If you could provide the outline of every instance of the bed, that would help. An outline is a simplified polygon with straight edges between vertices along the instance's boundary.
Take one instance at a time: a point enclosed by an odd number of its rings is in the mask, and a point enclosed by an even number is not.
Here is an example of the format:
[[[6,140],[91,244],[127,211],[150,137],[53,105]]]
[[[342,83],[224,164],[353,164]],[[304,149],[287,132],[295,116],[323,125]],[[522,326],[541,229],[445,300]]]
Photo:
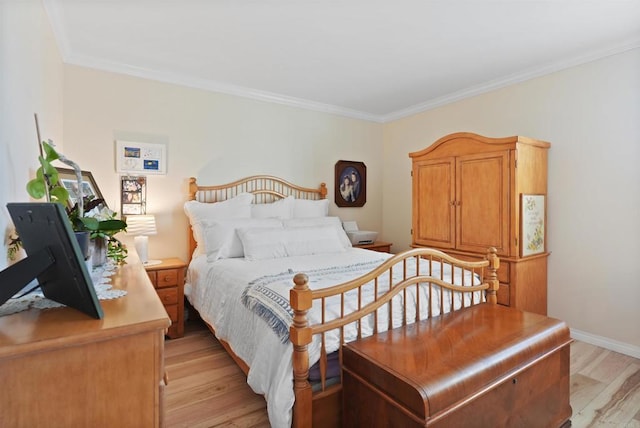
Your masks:
[[[352,247],[337,217],[328,215],[327,187],[324,183],[316,188],[301,187],[274,176],[258,175],[221,185],[201,186],[191,177],[185,210],[189,219],[190,260],[184,293],[193,307],[247,376],[247,381],[254,391],[265,396],[270,423],[275,427],[339,426],[342,419],[341,352],[344,344],[380,332],[484,302],[496,304],[498,258],[494,250],[489,248],[485,261],[463,261],[429,248],[413,249],[394,255]]]

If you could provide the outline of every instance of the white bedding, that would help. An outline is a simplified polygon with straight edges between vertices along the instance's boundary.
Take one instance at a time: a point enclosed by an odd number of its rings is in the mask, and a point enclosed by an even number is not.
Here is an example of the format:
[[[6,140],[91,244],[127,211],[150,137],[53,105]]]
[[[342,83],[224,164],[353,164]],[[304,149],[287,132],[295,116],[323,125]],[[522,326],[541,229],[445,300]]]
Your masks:
[[[227,341],[235,353],[249,365],[248,383],[254,391],[266,397],[270,422],[273,427],[289,427],[291,423],[292,409],[294,401],[292,363],[292,345],[288,340],[284,343],[264,320],[241,303],[241,297],[249,283],[270,276],[288,272],[292,274],[303,272],[309,274],[311,288],[322,288],[351,279],[371,270],[373,266],[381,263],[392,255],[355,248],[351,248],[344,252],[328,254],[248,261],[243,258],[232,258],[208,262],[206,256],[200,256],[193,259],[189,268],[185,293],[188,299],[204,320],[214,328],[217,338]],[[272,282],[268,285],[288,299],[288,291],[293,285],[292,279],[278,282]],[[337,269],[342,273],[321,275],[323,268],[361,265],[361,272],[343,272],[351,269]],[[326,337],[327,354],[338,349],[339,338],[336,331]],[[309,348],[310,366],[318,361],[320,353],[319,344],[317,340]],[[345,329],[345,341],[356,339],[356,329],[353,325]],[[388,311],[379,311],[378,327],[381,331],[386,329],[387,321],[383,315]],[[363,335],[368,335],[372,330],[372,316],[362,324]],[[440,312],[439,297],[432,300],[432,309],[435,315]],[[312,309],[308,314],[311,324],[319,320],[318,313]],[[421,303],[421,318],[426,318],[428,304]],[[401,318],[394,313],[394,325],[399,325]],[[415,301],[415,295],[410,292],[406,300]],[[402,304],[394,304],[394,310],[402,311]],[[426,299],[426,293],[421,292],[420,300]],[[367,298],[369,302],[373,297],[372,290]],[[403,298],[402,293],[395,298],[399,301]],[[464,283],[471,284],[470,275]],[[330,312],[329,319],[338,312]],[[309,273],[318,272],[316,277]],[[384,284],[379,293],[385,289]]]

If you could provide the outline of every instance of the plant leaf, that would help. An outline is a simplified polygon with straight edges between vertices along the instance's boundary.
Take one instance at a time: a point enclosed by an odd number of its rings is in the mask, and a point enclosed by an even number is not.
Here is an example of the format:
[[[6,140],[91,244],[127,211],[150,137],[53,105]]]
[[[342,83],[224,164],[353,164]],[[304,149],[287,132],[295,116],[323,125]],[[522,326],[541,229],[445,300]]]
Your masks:
[[[95,231],[99,229],[99,221],[94,218],[88,217],[83,217],[79,219],[87,230],[91,231]]]
[[[107,231],[119,231],[125,229],[126,229],[127,225],[124,221],[115,219],[110,219],[112,220],[107,220],[101,221],[100,220],[98,229],[100,230]]]
[[[46,192],[45,191],[45,186],[44,181],[37,178],[30,180],[27,184],[26,188],[28,193],[32,198],[36,199],[40,199],[44,197]]]
[[[84,211],[86,212],[90,211],[94,208],[104,203],[104,199],[93,199],[85,201],[84,207]]]
[[[58,202],[62,203],[65,205],[69,198],[69,194],[66,188],[60,186],[56,186],[51,189],[50,190],[50,194],[51,196],[56,198]]]
[[[49,162],[59,159],[59,155],[51,145],[44,141],[42,143],[46,160]]]

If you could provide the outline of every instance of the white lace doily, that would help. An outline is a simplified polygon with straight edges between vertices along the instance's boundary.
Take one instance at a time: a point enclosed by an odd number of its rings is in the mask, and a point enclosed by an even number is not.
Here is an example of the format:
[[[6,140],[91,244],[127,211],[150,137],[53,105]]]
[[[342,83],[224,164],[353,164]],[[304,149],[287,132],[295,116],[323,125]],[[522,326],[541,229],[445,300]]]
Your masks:
[[[112,261],[108,259],[106,263],[102,266],[88,269],[93,283],[98,300],[106,300],[118,298],[127,294],[125,290],[113,289],[110,284],[111,278],[118,266]],[[64,305],[46,298],[40,289],[22,297],[10,299],[0,307],[0,316],[8,315],[26,310],[31,308],[44,309],[64,306]]]

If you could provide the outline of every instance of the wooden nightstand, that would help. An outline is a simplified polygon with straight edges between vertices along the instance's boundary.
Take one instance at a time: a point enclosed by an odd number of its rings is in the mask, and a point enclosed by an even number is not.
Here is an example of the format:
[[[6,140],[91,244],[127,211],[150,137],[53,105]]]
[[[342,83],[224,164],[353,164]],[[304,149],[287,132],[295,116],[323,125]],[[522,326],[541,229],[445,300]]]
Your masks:
[[[388,242],[378,241],[375,242],[371,244],[369,244],[354,245],[354,247],[368,249],[373,251],[384,252],[390,253],[390,248],[393,244]]]
[[[167,336],[171,338],[176,338],[184,336],[184,277],[187,264],[183,261],[177,258],[170,258],[166,259],[162,259],[162,263],[157,265],[145,266],[146,271],[173,324],[168,329]]]

